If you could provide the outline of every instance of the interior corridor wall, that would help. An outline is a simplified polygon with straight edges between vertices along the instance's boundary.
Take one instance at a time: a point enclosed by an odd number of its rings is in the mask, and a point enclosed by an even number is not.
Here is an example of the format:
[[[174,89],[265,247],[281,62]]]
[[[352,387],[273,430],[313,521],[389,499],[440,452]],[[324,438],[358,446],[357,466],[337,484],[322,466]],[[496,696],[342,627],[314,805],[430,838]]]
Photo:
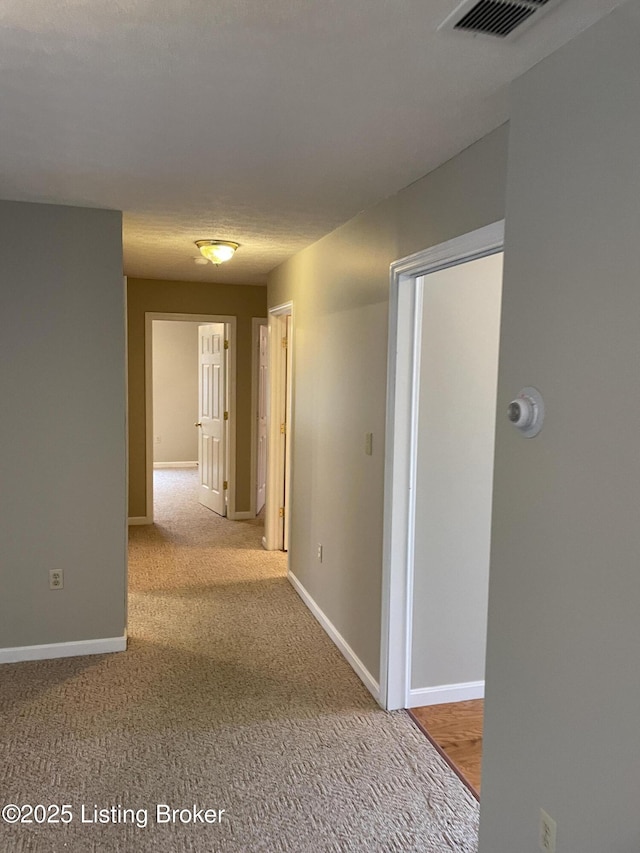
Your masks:
[[[0,398],[3,407],[0,422],[0,649],[123,637],[125,625],[126,509],[124,284],[122,270],[121,213],[114,211],[0,201]],[[64,588],[52,591],[49,587],[49,569],[64,570]]]
[[[504,125],[407,189],[364,212],[277,268],[268,278],[268,298],[270,307],[293,299],[295,315],[293,440],[290,563],[291,571],[376,682],[379,677],[381,606],[384,445],[389,286],[389,264],[394,260],[504,218],[507,129]],[[373,456],[365,455],[365,432],[373,432]],[[323,544],[323,562],[317,560],[317,544]]]
[[[557,850],[572,853],[631,853],[639,849],[638,786],[640,743],[638,736],[640,621],[640,483],[638,367],[640,363],[640,279],[638,253],[640,226],[640,4],[634,2],[618,9],[532,70],[513,87],[512,99],[494,491],[480,843],[482,853],[537,851],[540,807],[557,822]],[[537,438],[526,440],[509,425],[504,412],[510,398],[526,385],[538,387],[546,403],[545,424]]]
[[[152,346],[153,376],[153,387],[154,463],[173,462],[192,462],[198,459],[198,435],[194,424],[198,418],[198,323],[190,322],[157,320],[153,322]]]
[[[418,428],[411,689],[415,691],[465,684],[469,690],[485,678],[485,658],[495,429],[503,255],[499,253],[424,276]],[[414,704],[428,704],[432,695],[416,697]]]

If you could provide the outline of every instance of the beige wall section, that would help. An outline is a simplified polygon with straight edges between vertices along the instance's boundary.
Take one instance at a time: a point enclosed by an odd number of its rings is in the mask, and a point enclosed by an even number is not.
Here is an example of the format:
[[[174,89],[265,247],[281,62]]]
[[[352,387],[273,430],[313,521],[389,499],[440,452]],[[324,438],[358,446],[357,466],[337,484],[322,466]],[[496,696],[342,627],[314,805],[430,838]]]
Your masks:
[[[264,317],[266,312],[266,287],[158,280],[128,279],[128,305],[129,453],[129,517],[143,517],[146,513],[145,366],[145,312],[154,312],[235,315],[237,319],[236,473],[236,511],[250,510],[251,450],[251,395],[252,317]]]
[[[540,806],[557,821],[557,850],[572,853],[631,853],[639,849],[638,788],[640,741],[638,736],[640,625],[640,457],[638,452],[640,336],[640,266],[638,250],[640,223],[640,4],[623,6],[531,71],[513,88],[498,405],[490,591],[480,851],[537,851]],[[539,388],[547,404],[544,428],[536,439],[524,440],[506,421],[505,408],[512,396],[529,383]]]
[[[419,689],[479,681],[485,678],[485,658],[498,356],[503,257],[501,253],[425,275],[419,400],[411,689]]]
[[[376,680],[379,676],[381,603],[384,440],[386,385],[389,266],[393,260],[504,218],[507,128],[503,126],[412,186],[363,213],[276,269],[269,277],[269,306],[294,299],[295,321],[294,449],[293,456],[291,570]],[[373,456],[364,455],[364,432],[373,432]],[[317,543],[324,546],[322,564],[316,559]]]
[[[153,322],[153,408],[154,436],[153,455],[155,463],[195,461],[198,457],[198,435],[194,425],[198,416],[198,324],[191,322],[169,321],[158,320]]]
[[[0,420],[0,648],[122,637],[125,625],[125,524],[126,520],[124,288],[122,275],[121,220],[120,212],[47,205],[0,202],[0,397],[4,414]],[[50,591],[48,571],[53,568],[64,569],[64,590]]]

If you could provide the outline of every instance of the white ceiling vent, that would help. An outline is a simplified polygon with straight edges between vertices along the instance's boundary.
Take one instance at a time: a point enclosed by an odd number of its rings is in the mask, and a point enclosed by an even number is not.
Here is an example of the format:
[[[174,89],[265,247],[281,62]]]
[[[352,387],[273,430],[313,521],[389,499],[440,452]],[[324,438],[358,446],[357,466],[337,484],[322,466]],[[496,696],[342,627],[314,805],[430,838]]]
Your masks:
[[[549,7],[556,5],[559,0],[464,0],[441,25],[439,29],[478,35],[497,37],[503,39],[519,36],[527,27],[536,22]]]

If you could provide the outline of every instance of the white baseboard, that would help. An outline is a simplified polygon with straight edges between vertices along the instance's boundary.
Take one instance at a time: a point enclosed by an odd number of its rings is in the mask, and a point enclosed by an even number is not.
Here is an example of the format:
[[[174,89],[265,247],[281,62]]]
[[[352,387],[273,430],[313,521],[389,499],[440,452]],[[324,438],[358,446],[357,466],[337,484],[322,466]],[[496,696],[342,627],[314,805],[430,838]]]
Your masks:
[[[466,683],[443,685],[432,687],[410,690],[406,707],[410,708],[454,702],[465,701],[484,698],[485,681],[476,681]]]
[[[186,461],[184,462],[153,462],[153,469],[172,468],[198,468],[198,461]]]
[[[152,519],[146,516],[142,517],[128,517],[128,525],[145,525],[153,523]]]
[[[293,573],[288,570],[288,579],[298,594],[328,635],[338,648],[372,695],[378,702],[380,691],[379,684],[369,672],[364,665],[338,631]]]
[[[118,652],[125,651],[127,647],[127,636],[126,631],[122,637],[107,638],[28,646],[0,649],[0,664],[17,662],[41,660]]]
[[[256,516],[250,511],[241,511],[239,512],[229,513],[228,518],[231,520],[243,520],[252,519]]]

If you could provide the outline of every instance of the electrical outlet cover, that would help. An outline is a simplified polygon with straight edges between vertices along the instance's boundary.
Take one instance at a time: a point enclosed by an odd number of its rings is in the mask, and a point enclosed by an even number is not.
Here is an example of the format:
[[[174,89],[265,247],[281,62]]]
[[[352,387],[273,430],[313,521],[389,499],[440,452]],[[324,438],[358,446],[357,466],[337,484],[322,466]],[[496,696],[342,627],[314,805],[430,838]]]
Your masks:
[[[64,575],[63,570],[59,569],[54,569],[49,571],[49,583],[50,589],[55,590],[62,589],[64,586]]]

